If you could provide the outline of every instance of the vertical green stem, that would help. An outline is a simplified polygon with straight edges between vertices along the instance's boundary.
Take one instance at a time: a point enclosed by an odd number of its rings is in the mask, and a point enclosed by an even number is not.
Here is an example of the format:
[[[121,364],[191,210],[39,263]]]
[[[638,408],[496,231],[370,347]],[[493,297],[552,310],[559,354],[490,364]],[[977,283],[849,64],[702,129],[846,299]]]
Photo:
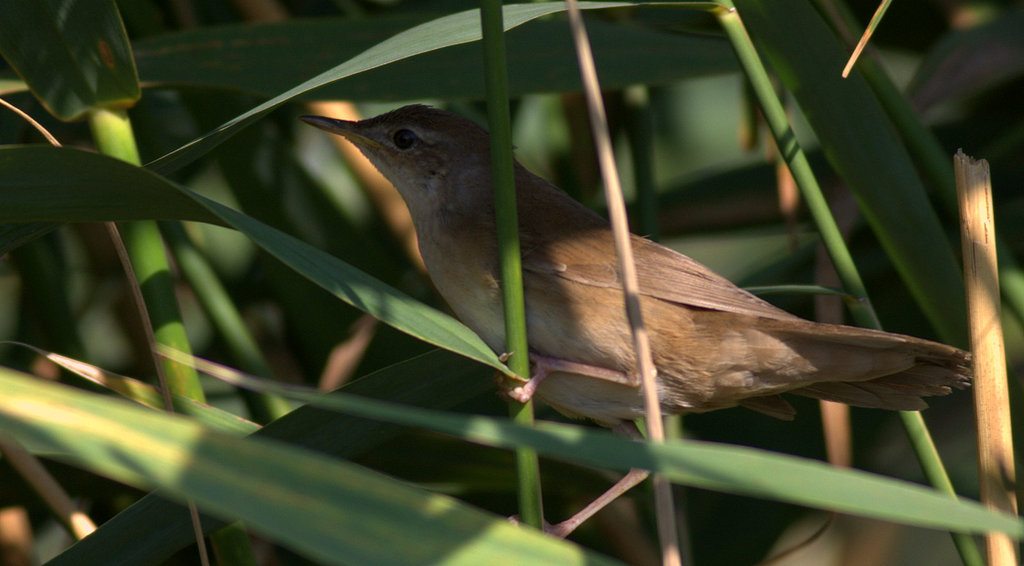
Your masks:
[[[151,320],[156,342],[184,352],[192,353],[175,296],[167,255],[156,223],[148,220],[121,223],[121,233]],[[136,165],[141,165],[129,119],[123,110],[99,108],[90,112],[89,119],[94,138],[100,152]],[[205,398],[196,372],[189,366],[162,358],[160,362],[170,391],[202,402]]]
[[[806,158],[796,139],[782,105],[772,87],[769,77],[739,16],[735,9],[718,9],[715,14],[730,40],[760,105],[766,121],[811,213],[827,251],[844,286],[857,300],[848,304],[858,325],[879,329],[881,326],[867,297],[866,289]],[[920,412],[901,412],[900,416],[913,448],[927,478],[938,489],[951,495],[955,492]],[[965,564],[979,564],[970,557],[974,555],[980,557],[973,539],[963,534],[951,533]]]
[[[858,324],[865,327],[878,328],[880,324],[871,306],[865,286],[857,270],[808,161],[793,132],[781,102],[736,10],[718,9],[716,15],[731,42],[752,89],[759,102],[766,122],[775,139],[780,152],[787,163],[819,231],[820,236],[846,290],[858,300],[849,304],[851,312]]]
[[[481,0],[481,14],[491,147],[492,182],[494,187],[495,207],[504,310],[505,314],[506,351],[510,353],[509,366],[519,376],[529,376],[529,356],[526,330],[525,309],[518,230],[510,122],[507,93],[507,76],[501,3],[497,0]],[[518,448],[516,452],[520,519],[525,523],[542,529],[543,519],[538,457],[534,449]],[[513,403],[509,406],[511,415],[517,423],[531,425],[533,421],[533,403],[520,404]]]
[[[956,492],[936,448],[933,440],[920,412],[900,412],[900,416],[911,443],[915,450],[925,475],[929,482],[937,489],[956,498]],[[983,566],[985,562],[979,549],[973,537],[965,533],[950,532],[951,536],[963,563],[967,566]]]

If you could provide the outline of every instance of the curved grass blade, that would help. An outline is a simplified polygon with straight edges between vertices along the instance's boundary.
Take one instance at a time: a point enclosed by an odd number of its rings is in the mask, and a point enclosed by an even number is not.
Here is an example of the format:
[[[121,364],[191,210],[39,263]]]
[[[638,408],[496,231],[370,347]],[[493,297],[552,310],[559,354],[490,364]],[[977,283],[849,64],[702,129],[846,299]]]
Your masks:
[[[49,562],[47,566],[73,566],[114,563],[124,566],[145,566],[166,561],[173,553],[195,541],[187,509],[155,492],[146,496],[102,525],[89,537],[73,546]],[[373,373],[346,385],[342,390],[349,394],[373,398],[386,398],[393,402],[436,409],[450,408],[494,388],[487,369],[460,356],[443,350],[437,350]],[[400,426],[377,422],[305,405],[255,431],[256,437],[273,439],[342,459],[349,459],[365,453],[396,434]],[[205,515],[202,521],[205,533],[218,528],[225,522]]]
[[[420,15],[358,19],[302,19],[270,24],[205,27],[137,40],[133,45],[141,79],[146,86],[225,89],[272,97],[311,77],[334,62],[345,61],[366,48],[421,23],[425,19]],[[602,84],[609,90],[635,84],[659,84],[687,78],[736,71],[736,61],[727,42],[718,35],[669,34],[642,27],[595,20],[589,23]],[[482,80],[483,70],[477,45],[463,44],[425,53],[334,81],[297,97],[303,100],[340,99],[344,100],[481,99],[485,96]],[[578,91],[580,86],[571,44],[566,37],[564,20],[539,20],[506,35],[510,96],[520,96],[527,93]]]
[[[225,367],[205,362],[198,369],[234,385],[274,393],[313,405],[357,416],[441,432],[466,440],[490,446],[514,448],[525,444],[550,457],[624,472],[633,468],[643,468],[664,474],[674,482],[696,487],[771,499],[921,526],[976,533],[991,529],[1006,532],[1019,539],[1024,534],[1024,523],[1019,518],[989,511],[976,502],[950,496],[926,487],[856,470],[834,467],[827,463],[745,447],[690,440],[667,443],[642,443],[624,439],[607,431],[547,422],[533,428],[494,418],[451,414],[342,395],[323,395],[311,390],[255,378]],[[165,349],[160,352],[186,364],[190,356]]]
[[[209,133],[146,165],[150,169],[162,173],[169,173],[191,162],[220,143],[238,128],[243,127],[291,99],[331,82],[417,55],[443,48],[479,40],[481,36],[479,10],[474,9],[442,17],[414,27],[377,44],[349,60],[296,86],[223,124]],[[503,6],[503,20],[505,32],[539,17],[564,11],[565,7],[560,3],[535,3]],[[580,9],[604,9],[637,5],[629,2],[581,2]],[[703,7],[716,5],[709,2],[682,2],[677,4]]]
[[[416,300],[333,256],[248,216],[185,189],[147,170],[107,157],[80,150],[42,146],[10,146],[0,148],[0,197],[6,205],[0,208],[0,222],[31,222],[40,220],[62,222],[107,221],[154,219],[198,220],[232,227],[247,235],[255,243],[290,267],[344,301],[413,336],[435,345],[454,351],[504,372],[508,370],[478,336],[453,318]]]
[[[0,420],[5,432],[30,445],[67,454],[80,467],[143,489],[160,487],[177,497],[193,499],[205,509],[224,518],[244,519],[248,527],[325,564],[494,564],[611,564],[615,562],[534,530],[518,528],[501,517],[487,514],[446,496],[432,494],[362,467],[287,445],[255,438],[240,438],[208,429],[191,421],[61,385],[44,382],[7,369],[0,369]],[[401,544],[380,544],[387,539]]]

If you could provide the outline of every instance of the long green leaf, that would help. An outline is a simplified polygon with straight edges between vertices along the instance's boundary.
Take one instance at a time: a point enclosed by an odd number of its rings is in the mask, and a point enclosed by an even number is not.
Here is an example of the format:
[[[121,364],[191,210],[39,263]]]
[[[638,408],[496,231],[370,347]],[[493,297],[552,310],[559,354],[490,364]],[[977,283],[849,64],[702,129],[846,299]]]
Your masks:
[[[211,132],[148,164],[152,170],[165,173],[176,170],[212,149],[239,128],[247,125],[285,102],[331,82],[340,80],[355,74],[380,67],[417,55],[443,48],[479,40],[481,36],[478,10],[469,10],[436,19],[400,33],[371,47],[353,58],[294,87],[223,124]],[[536,3],[503,6],[503,23],[506,31],[543,16],[565,11],[562,3]],[[580,2],[580,9],[604,9],[637,5],[629,2]],[[714,6],[711,2],[681,2],[665,4],[691,5],[697,7]]]
[[[296,20],[264,25],[236,25],[200,28],[136,41],[133,46],[142,82],[163,88],[181,86],[238,90],[270,97],[284,91],[337,62],[349,59],[364,49],[423,22],[422,15],[351,20],[343,19]],[[737,65],[727,42],[715,35],[673,35],[638,26],[629,26],[596,20],[588,24],[603,88],[619,88],[634,84],[658,84],[691,77],[734,71]],[[332,83],[302,95],[300,99],[399,100],[430,98],[451,99],[478,99],[484,97],[479,46],[461,45],[419,55]],[[565,21],[537,21],[507,34],[509,87],[512,96],[538,92],[578,91],[580,87],[573,48],[565,32]]]
[[[825,463],[749,448],[689,440],[662,444],[640,443],[581,426],[544,423],[536,429],[520,426],[506,420],[433,411],[338,394],[326,396],[298,391],[271,381],[260,385],[266,391],[278,393],[357,416],[439,431],[473,442],[508,448],[523,445],[535,447],[540,453],[563,460],[617,470],[644,468],[662,473],[675,482],[703,488],[767,498],[916,525],[974,533],[999,530],[1020,538],[1024,533],[1024,524],[1018,518],[989,511],[976,502],[953,498],[925,487],[854,470],[836,468]],[[143,439],[101,431],[93,438],[88,427],[65,426],[81,434],[65,443],[55,443],[36,431],[35,426],[59,426],[71,419],[111,418],[107,426],[117,429],[129,423],[141,430],[151,421],[138,419],[135,409],[60,386],[39,387],[38,381],[0,373],[0,383],[10,394],[0,401],[0,420],[5,413],[13,431],[28,430],[27,443],[89,458],[95,442],[104,447],[103,461],[126,457],[118,447],[131,447]],[[133,476],[116,469],[119,463],[90,464],[90,468],[128,482],[154,481],[156,470]],[[203,428],[175,438],[175,444],[193,446],[204,458],[207,447],[202,439],[216,434]],[[175,475],[157,484],[177,490],[187,486],[170,481]],[[159,416],[152,422],[167,425],[176,418]],[[202,502],[209,495],[184,493]],[[94,411],[103,411],[103,415],[90,415]]]
[[[102,525],[91,535],[68,549],[50,562],[47,566],[79,566],[85,564],[117,564],[121,566],[143,566],[163,562],[175,552],[195,541],[188,512],[184,507],[160,496],[158,492],[146,496]],[[370,374],[345,386],[342,390],[350,394],[372,398],[385,398],[393,402],[435,409],[448,409],[493,389],[493,380],[488,378],[488,369],[444,350],[437,350]],[[400,426],[377,422],[305,405],[256,431],[255,436],[284,442],[338,458],[349,459],[365,453],[395,435]],[[206,533],[223,525],[223,521],[207,516],[202,521]]]
[[[169,189],[171,185],[163,178],[146,170],[112,158],[86,151],[39,146],[0,146],[0,191],[4,205],[0,211],[0,222],[80,222],[151,219],[162,220],[191,220],[212,223],[224,223],[217,216],[196,205],[188,196]]]
[[[429,493],[361,467],[290,446],[254,438],[242,439],[207,429],[191,421],[26,376],[0,368],[0,421],[6,433],[25,443],[63,453],[84,468],[144,489],[158,487],[178,496],[192,499],[205,509],[224,518],[243,519],[253,529],[325,564],[564,564],[613,564],[608,560],[536,531],[515,527],[503,518],[489,515],[444,496]]]
[[[643,468],[662,473],[675,482],[710,489],[761,497],[918,525],[964,532],[982,532],[986,529],[1002,530],[1018,537],[1024,535],[1024,523],[1015,517],[990,512],[979,504],[920,486],[854,470],[838,468],[825,463],[749,448],[689,440],[666,444],[650,444],[629,441],[605,431],[597,431],[578,426],[544,423],[532,428],[501,420],[442,413],[338,395],[326,396],[273,382],[266,382],[232,372],[220,372],[218,376],[240,386],[248,386],[290,397],[313,405],[367,418],[438,431],[481,444],[509,448],[527,445],[550,457],[624,471],[634,468]]]
[[[43,220],[64,222],[111,221],[150,219],[184,219],[205,221],[230,226],[242,232],[273,256],[344,301],[411,335],[432,344],[446,348],[506,372],[506,368],[476,334],[451,317],[423,304],[331,255],[239,212],[182,188],[147,170],[107,157],[79,150],[44,146],[0,147],[0,197],[6,205],[0,208],[0,222],[31,222]]]

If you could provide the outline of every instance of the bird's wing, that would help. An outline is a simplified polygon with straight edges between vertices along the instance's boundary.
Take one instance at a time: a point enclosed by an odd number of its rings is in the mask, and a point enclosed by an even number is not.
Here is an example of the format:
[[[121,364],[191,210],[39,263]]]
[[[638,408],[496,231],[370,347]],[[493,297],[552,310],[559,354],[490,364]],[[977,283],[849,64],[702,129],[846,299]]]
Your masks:
[[[693,259],[646,239],[634,236],[632,240],[636,260],[641,294],[666,301],[694,307],[776,319],[796,319],[799,318],[741,289]],[[567,238],[556,241],[536,242],[524,246],[523,269],[530,271],[552,275],[580,284],[598,287],[621,289],[622,285],[619,276],[610,233],[603,230],[589,233],[584,237]],[[596,248],[605,253],[593,253]],[[587,247],[590,253],[580,248]]]

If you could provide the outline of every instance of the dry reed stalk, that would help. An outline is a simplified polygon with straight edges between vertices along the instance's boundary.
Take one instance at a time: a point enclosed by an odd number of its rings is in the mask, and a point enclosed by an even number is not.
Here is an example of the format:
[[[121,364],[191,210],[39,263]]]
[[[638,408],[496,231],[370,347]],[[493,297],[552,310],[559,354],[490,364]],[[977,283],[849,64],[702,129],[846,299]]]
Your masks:
[[[1000,299],[989,166],[985,160],[974,160],[958,150],[954,162],[957,189],[961,218],[961,229],[968,315],[974,374],[974,395],[977,423],[980,495],[982,503],[989,508],[1016,515],[1015,477],[1005,355],[1000,317]],[[1018,564],[1016,542],[1006,534],[993,532],[986,535],[987,561],[990,566],[1009,566]]]

